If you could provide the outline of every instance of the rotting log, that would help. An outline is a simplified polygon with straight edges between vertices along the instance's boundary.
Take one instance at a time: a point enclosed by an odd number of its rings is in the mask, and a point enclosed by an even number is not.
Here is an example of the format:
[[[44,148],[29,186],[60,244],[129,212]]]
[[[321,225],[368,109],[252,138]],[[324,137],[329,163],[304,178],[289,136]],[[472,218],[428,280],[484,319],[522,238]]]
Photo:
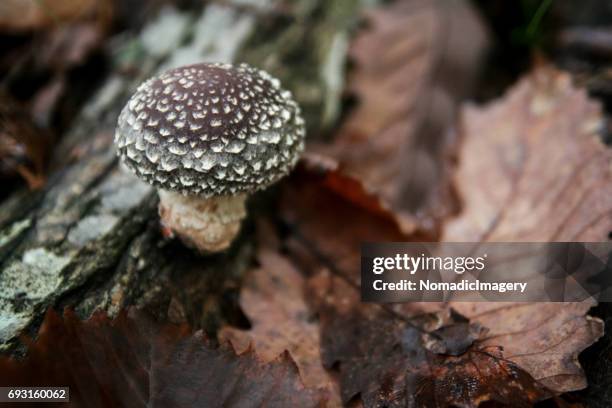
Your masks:
[[[303,108],[308,123],[309,137],[320,137],[338,118],[349,34],[356,25],[362,8],[373,2],[354,0],[307,0],[292,2],[292,7],[279,9],[267,0],[211,2],[200,10],[182,11],[166,8],[139,32],[116,37],[107,50],[112,68],[100,87],[89,100],[53,152],[51,173],[45,187],[38,191],[19,191],[0,205],[0,347],[5,351],[14,351],[19,333],[34,335],[47,309],[69,307],[85,318],[95,310],[103,310],[111,315],[128,306],[143,308],[162,318],[186,322],[211,334],[224,322],[239,324],[241,316],[235,299],[243,271],[251,264],[253,219],[264,206],[251,212],[241,235],[230,250],[220,255],[200,257],[177,242],[164,239],[160,233],[157,214],[157,195],[152,188],[133,177],[119,165],[112,144],[118,114],[126,100],[142,80],[167,68],[197,62],[217,61],[228,62],[244,61],[263,68],[279,77],[287,88],[291,89]]]

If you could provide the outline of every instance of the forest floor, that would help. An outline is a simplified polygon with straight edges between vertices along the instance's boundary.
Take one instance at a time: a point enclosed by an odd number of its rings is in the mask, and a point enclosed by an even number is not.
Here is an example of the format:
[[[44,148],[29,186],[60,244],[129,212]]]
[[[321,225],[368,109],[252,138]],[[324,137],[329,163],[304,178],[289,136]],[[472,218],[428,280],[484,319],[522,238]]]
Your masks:
[[[412,303],[385,305],[360,302],[359,286],[361,242],[487,242],[610,241],[612,227],[612,7],[604,1],[573,1],[361,0],[229,0],[223,1],[3,0],[0,15],[0,386],[70,386],[73,406],[395,406],[440,407],[514,406],[609,407],[612,400],[612,306],[589,301],[570,303]],[[157,192],[121,167],[112,142],[120,110],[142,81],[169,68],[199,62],[247,62],[277,76],[301,106],[307,127],[306,152],[292,175],[248,200],[248,217],[229,251],[202,256],[160,232]],[[444,339],[447,347],[432,346],[432,338]]]

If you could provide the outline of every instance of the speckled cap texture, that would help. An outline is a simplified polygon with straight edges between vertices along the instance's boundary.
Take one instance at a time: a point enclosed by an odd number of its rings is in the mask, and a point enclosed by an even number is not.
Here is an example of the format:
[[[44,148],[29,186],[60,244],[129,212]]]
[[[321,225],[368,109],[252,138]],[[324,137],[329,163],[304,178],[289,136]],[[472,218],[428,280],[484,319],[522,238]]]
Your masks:
[[[263,71],[244,64],[234,66],[227,64],[197,64],[169,70],[144,82],[130,99],[120,114],[115,139],[119,155],[127,167],[148,183],[166,190],[207,197],[252,192],[265,187],[287,174],[296,163],[304,147],[305,125],[298,106],[290,92],[281,88],[280,81]]]

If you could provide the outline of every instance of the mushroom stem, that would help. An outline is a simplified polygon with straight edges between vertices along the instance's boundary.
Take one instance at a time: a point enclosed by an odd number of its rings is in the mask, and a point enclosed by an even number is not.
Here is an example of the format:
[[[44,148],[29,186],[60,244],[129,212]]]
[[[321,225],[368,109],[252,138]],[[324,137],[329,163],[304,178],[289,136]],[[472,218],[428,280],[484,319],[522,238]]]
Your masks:
[[[216,252],[228,248],[240,229],[241,221],[246,215],[245,203],[247,194],[241,194],[230,196],[219,196],[207,198],[196,196],[189,196],[165,190],[159,190],[160,201],[159,206],[159,212],[164,230],[171,235],[176,235],[187,245],[195,248],[204,253]]]

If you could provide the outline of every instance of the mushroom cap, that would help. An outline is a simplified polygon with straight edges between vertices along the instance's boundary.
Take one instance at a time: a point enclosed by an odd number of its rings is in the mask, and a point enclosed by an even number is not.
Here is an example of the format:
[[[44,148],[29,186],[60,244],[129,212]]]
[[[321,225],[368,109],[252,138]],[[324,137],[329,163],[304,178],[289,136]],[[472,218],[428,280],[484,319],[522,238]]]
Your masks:
[[[143,180],[162,189],[206,197],[252,192],[270,185],[288,173],[296,163],[304,148],[305,126],[298,104],[294,101],[290,92],[281,88],[280,81],[264,71],[245,64],[238,65],[201,63],[169,70],[142,83],[123,109],[119,117],[115,140],[119,155],[127,167]]]

